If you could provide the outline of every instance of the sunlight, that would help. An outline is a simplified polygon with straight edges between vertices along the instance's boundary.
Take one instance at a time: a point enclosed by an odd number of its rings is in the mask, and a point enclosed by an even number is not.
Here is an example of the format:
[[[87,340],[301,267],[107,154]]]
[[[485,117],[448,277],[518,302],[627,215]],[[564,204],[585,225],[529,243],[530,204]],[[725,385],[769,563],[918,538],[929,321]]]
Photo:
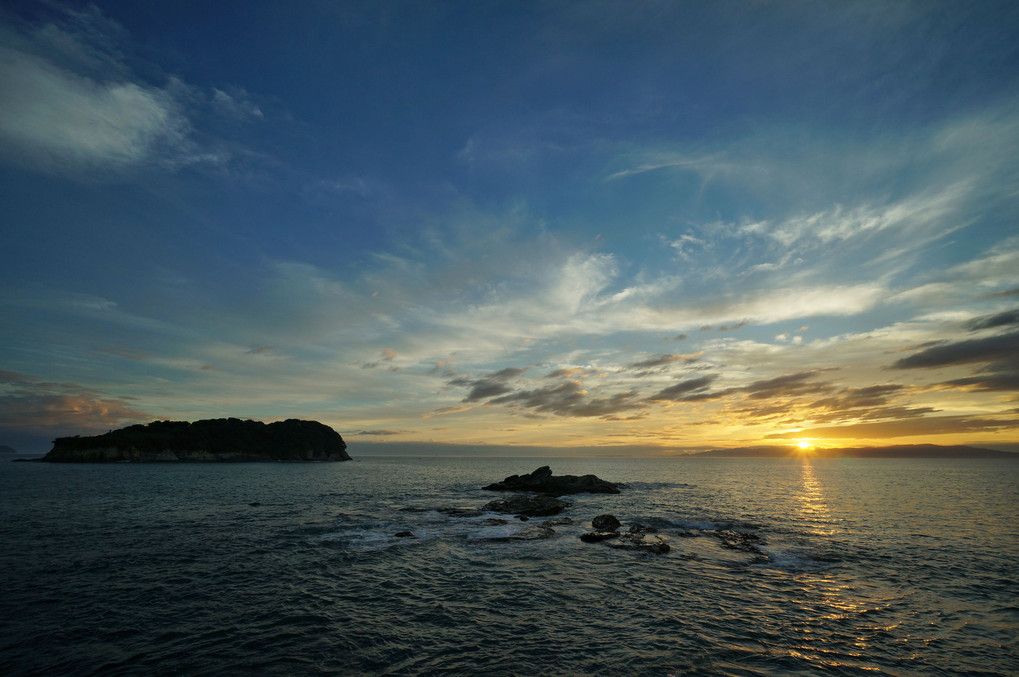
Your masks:
[[[801,439],[797,441],[795,449],[800,454],[808,454],[812,452],[815,448],[809,439]]]

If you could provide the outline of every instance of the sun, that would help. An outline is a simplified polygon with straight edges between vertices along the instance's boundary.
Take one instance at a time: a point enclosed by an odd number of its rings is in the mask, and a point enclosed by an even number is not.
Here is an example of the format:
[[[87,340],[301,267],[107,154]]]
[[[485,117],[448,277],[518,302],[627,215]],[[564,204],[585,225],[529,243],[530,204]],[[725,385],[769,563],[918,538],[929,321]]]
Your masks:
[[[796,442],[796,451],[800,454],[808,454],[812,452],[815,448],[815,447],[810,440],[803,439]]]

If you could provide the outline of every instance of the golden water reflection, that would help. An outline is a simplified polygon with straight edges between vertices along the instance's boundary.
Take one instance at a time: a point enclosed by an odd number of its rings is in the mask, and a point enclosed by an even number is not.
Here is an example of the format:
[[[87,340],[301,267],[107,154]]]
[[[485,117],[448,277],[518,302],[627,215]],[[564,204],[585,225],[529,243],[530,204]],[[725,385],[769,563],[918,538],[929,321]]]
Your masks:
[[[795,577],[800,589],[794,599],[806,614],[806,619],[795,627],[800,642],[789,650],[789,654],[814,666],[817,670],[846,669],[861,672],[881,672],[868,657],[875,643],[884,642],[902,622],[893,611],[896,593],[859,581],[849,582],[842,580],[836,571],[821,570],[802,572]],[[842,522],[831,510],[823,478],[810,457],[803,457],[800,468],[800,488],[794,508],[805,532],[819,538],[813,545],[819,550],[824,550],[829,539],[836,536]]]
[[[833,528],[834,523],[827,504],[822,486],[815,473],[813,465],[809,458],[804,458],[801,465],[801,475],[802,491],[798,497],[799,507],[799,515],[805,523],[806,530],[813,535],[830,536],[834,534]]]

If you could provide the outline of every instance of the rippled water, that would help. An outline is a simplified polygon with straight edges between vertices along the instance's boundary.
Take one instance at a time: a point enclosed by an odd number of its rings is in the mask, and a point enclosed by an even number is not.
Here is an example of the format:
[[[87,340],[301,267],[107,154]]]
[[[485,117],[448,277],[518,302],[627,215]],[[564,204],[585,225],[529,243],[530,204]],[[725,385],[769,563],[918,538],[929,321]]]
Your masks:
[[[981,460],[617,459],[430,459],[362,458],[341,464],[111,465],[4,464],[0,471],[0,572],[0,673],[7,675],[271,674],[742,675],[770,674],[1019,675],[1019,463]],[[530,525],[522,522],[492,523],[493,515],[447,514],[433,508],[477,508],[496,496],[478,487],[513,473],[528,472],[547,462],[558,473],[591,473],[630,485],[621,495],[578,495],[565,515],[577,520],[546,540],[500,541]],[[630,552],[579,541],[593,516],[604,512],[662,529],[673,549],[664,556]],[[726,532],[748,538],[743,549],[726,548]]]

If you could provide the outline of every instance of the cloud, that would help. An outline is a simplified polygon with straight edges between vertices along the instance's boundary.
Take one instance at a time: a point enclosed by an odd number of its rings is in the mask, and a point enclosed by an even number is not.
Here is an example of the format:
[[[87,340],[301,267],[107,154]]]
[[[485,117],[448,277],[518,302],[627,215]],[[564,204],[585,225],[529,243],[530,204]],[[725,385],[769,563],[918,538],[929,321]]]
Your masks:
[[[1013,325],[1019,325],[1019,309],[1012,309],[991,315],[988,315],[975,318],[966,323],[966,327],[971,331],[976,331],[984,329]]]
[[[859,388],[851,387],[843,388],[832,396],[802,405],[802,410],[815,422],[830,422],[854,419],[859,420],[912,419],[938,411],[931,407],[919,407],[897,406],[890,403],[893,398],[910,395],[907,387],[900,384],[885,384]]]
[[[129,51],[120,47],[130,39],[125,29],[91,5],[80,11],[54,4],[42,8],[43,20],[0,27],[0,133],[0,158],[38,171],[89,179],[123,175],[128,170],[151,166],[171,170],[192,165],[224,165],[235,156],[253,158],[257,155],[209,136],[196,126],[208,113],[235,121],[264,119],[264,115],[249,93],[238,87],[201,89],[171,75],[152,76],[160,70],[152,63],[129,64]]]
[[[511,391],[512,387],[508,385],[508,381],[524,373],[525,369],[521,368],[506,368],[476,380],[460,378],[450,381],[451,385],[471,387],[468,395],[464,398],[463,402],[475,402],[507,393]]]
[[[15,372],[0,371],[0,430],[8,429],[35,434],[57,436],[75,434],[91,434],[145,420],[151,420],[151,416],[137,409],[127,401],[96,390],[71,383],[52,383]]]
[[[939,386],[986,392],[1006,392],[1019,391],[1019,369],[997,373],[982,374],[941,382]]]
[[[752,399],[766,399],[811,393],[830,391],[834,387],[827,383],[810,383],[810,379],[814,378],[821,371],[811,371],[792,374],[765,380],[756,381],[741,389]]]
[[[239,120],[264,119],[264,114],[260,107],[253,101],[250,94],[241,88],[231,87],[229,92],[214,88],[212,92],[212,102],[214,109],[225,115]]]
[[[717,375],[707,375],[686,380],[664,389],[647,399],[651,401],[701,401],[705,399],[717,399],[733,391],[730,390],[712,394],[705,391],[718,377]]]
[[[689,171],[703,175],[709,175],[730,169],[729,163],[725,161],[722,155],[695,157],[686,156],[680,153],[648,153],[618,159],[621,164],[632,164],[625,169],[619,170],[606,177],[604,181],[615,181],[651,172],[674,169]],[[633,165],[634,160],[639,164]]]
[[[968,364],[1000,362],[1019,367],[1019,332],[985,338],[968,340],[927,348],[893,363],[892,368],[900,369],[933,368]]]
[[[6,95],[0,99],[0,152],[17,161],[48,171],[60,171],[68,164],[75,168],[118,168],[141,163],[150,159],[160,144],[176,143],[186,134],[188,125],[168,92],[127,81],[98,81],[66,71],[43,58],[6,47],[0,47],[0,88]]]
[[[940,342],[922,349],[907,357],[899,359],[890,366],[897,369],[933,369],[966,365],[978,365],[976,371],[969,376],[947,380],[936,384],[940,387],[983,392],[1008,392],[1019,391],[1019,331],[989,337],[948,343]],[[975,318],[967,322],[966,327],[971,331],[1015,325],[1019,322],[1017,311],[1012,310]]]
[[[664,367],[677,362],[688,363],[694,362],[703,354],[703,350],[699,352],[688,354],[665,354],[655,356],[636,362],[627,365],[626,368],[632,370],[648,370],[660,367]]]
[[[979,416],[939,416],[937,417],[924,417],[907,420],[899,420],[828,427],[806,428],[792,432],[778,433],[767,435],[767,439],[789,439],[804,438],[827,439],[875,439],[929,435],[989,432],[1014,429],[1019,422],[1014,418],[986,418]]]
[[[560,416],[583,417],[613,417],[623,412],[641,408],[640,396],[634,391],[619,392],[605,398],[589,398],[588,393],[579,381],[567,381],[557,385],[513,393],[490,400],[490,404],[503,404],[521,407],[543,413],[552,413]]]
[[[564,378],[562,377],[572,378],[581,375],[586,374],[588,370],[581,367],[571,367],[567,368],[562,368],[555,370],[547,375],[546,378]]]

